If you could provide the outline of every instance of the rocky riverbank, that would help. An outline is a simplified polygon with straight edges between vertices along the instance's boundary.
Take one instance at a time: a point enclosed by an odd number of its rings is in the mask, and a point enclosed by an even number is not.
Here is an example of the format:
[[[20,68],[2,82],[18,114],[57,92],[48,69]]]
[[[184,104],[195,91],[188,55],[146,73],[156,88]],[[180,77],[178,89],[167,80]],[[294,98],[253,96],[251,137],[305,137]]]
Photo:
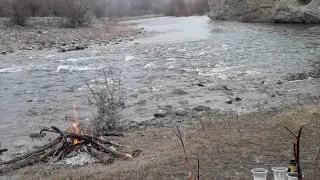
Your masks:
[[[120,23],[110,22],[105,19],[101,19],[92,21],[90,26],[82,28],[73,29],[69,28],[62,28],[61,25],[62,19],[54,17],[46,18],[43,17],[39,18],[30,18],[27,23],[27,27],[15,26],[10,23],[10,19],[6,18],[0,18],[0,49],[1,55],[5,55],[9,53],[13,53],[20,50],[41,50],[45,49],[50,50],[55,50],[62,52],[80,50],[87,48],[94,44],[102,46],[107,45],[114,45],[133,41],[136,36],[139,36],[145,32],[143,29],[136,30]]]
[[[236,20],[248,22],[262,22],[269,21],[267,22],[300,23],[320,23],[320,0],[258,0],[254,1],[248,0],[243,1],[225,0],[226,1],[218,0],[209,0],[209,4],[211,11],[210,16],[212,19],[227,20]]]

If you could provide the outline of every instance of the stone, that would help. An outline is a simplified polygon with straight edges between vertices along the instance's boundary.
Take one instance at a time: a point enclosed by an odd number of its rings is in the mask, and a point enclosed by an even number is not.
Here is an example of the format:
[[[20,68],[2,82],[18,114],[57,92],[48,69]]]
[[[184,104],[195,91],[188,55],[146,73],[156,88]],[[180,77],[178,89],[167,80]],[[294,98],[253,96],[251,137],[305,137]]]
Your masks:
[[[225,102],[228,104],[232,104],[232,100],[230,99]]]
[[[66,48],[59,48],[59,52],[67,52]]]
[[[237,101],[241,101],[242,99],[238,97],[236,97],[235,100]]]
[[[185,95],[189,93],[185,91],[180,89],[177,89],[171,92],[171,93],[175,95]]]
[[[62,46],[66,46],[67,45],[64,41],[61,45]]]
[[[1,55],[7,55],[7,52],[3,52],[5,51],[1,52]]]
[[[308,75],[305,73],[298,73],[294,74],[288,75],[286,79],[289,81],[303,80],[308,79]]]
[[[178,109],[174,109],[173,108],[172,113],[178,116],[183,116],[187,115],[188,112],[186,112],[188,111],[182,108],[176,108]]]
[[[46,133],[40,133],[42,134],[38,133],[30,133],[29,136],[31,139],[42,138],[46,136]]]
[[[39,31],[38,29],[37,34],[42,34],[43,33],[40,29]]]
[[[135,39],[133,37],[129,37],[129,41],[133,41]]]
[[[12,146],[16,148],[20,148],[28,144],[29,142],[25,140],[19,139],[17,140],[16,140],[12,142]]]
[[[189,101],[187,100],[179,100],[178,103],[182,105],[186,105],[189,104]]]
[[[284,83],[280,80],[278,80],[277,83],[278,84],[280,85]]]
[[[137,105],[145,105],[147,102],[147,100],[143,99],[135,103]]]
[[[138,94],[136,93],[132,94],[130,94],[129,97],[137,98],[138,96]]]
[[[69,47],[65,49],[68,51],[75,51],[76,49],[76,47],[72,46]]]
[[[247,22],[278,22],[301,23],[320,23],[320,0],[309,0],[305,1],[299,0],[243,0],[234,1],[236,0],[209,0],[209,6],[211,11],[209,17],[213,19],[222,20],[235,20]]]
[[[226,85],[222,85],[222,88],[226,90],[231,90],[229,89],[228,88]]]
[[[85,49],[84,45],[77,45],[75,48],[75,50],[81,50]]]
[[[166,116],[166,111],[162,110],[159,110],[159,111],[153,114],[155,118],[162,118]]]
[[[11,49],[6,52],[10,53],[14,53],[14,50]]]
[[[211,108],[207,106],[201,105],[199,105],[195,107],[194,106],[193,110],[198,111],[207,111],[211,110]]]

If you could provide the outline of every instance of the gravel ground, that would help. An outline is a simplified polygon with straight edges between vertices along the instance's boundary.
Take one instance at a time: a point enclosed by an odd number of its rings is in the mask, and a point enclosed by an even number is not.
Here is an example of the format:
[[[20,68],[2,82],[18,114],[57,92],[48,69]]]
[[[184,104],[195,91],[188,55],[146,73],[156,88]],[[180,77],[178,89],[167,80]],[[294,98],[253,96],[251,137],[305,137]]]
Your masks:
[[[27,21],[27,25],[24,27],[12,25],[9,18],[0,18],[0,49],[1,55],[5,55],[8,53],[13,53],[20,50],[33,50],[56,49],[62,52],[68,51],[79,50],[86,48],[94,44],[99,45],[117,44],[132,40],[137,36],[141,36],[144,32],[144,30],[135,30],[127,25],[120,23],[110,22],[106,19],[93,20],[88,27],[74,29],[60,27],[63,23],[63,19],[54,17],[42,18],[31,18]]]

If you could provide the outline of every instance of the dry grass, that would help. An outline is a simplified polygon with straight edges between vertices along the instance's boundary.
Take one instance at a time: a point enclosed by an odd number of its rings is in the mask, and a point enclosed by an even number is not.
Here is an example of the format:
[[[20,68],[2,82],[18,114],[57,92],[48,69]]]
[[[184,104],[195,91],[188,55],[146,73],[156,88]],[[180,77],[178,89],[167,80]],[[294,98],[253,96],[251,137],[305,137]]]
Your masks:
[[[292,145],[294,138],[283,128],[282,123],[292,129],[298,129],[300,125],[305,124],[305,128],[302,134],[302,167],[306,180],[313,179],[314,162],[320,145],[320,126],[319,122],[320,116],[320,110],[319,106],[313,106],[311,107],[304,107],[288,110],[275,114],[260,114],[256,113],[244,115],[238,117],[232,115],[212,116],[202,119],[202,124],[198,122],[191,125],[185,125],[180,127],[184,139],[185,145],[193,170],[193,174],[197,174],[197,155],[199,156],[200,162],[200,179],[213,180],[226,180],[230,179],[235,180],[245,180],[252,179],[250,169],[256,167],[263,167],[269,169],[268,179],[272,180],[271,167],[276,166],[286,166],[289,160],[292,156]],[[188,175],[188,169],[185,163],[180,141],[174,133],[174,127],[168,128],[149,129],[130,133],[124,138],[118,140],[120,143],[129,145],[129,149],[139,149],[144,150],[140,157],[131,161],[118,160],[113,164],[108,166],[98,165],[92,165],[77,168],[73,167],[49,166],[38,166],[26,168],[16,172],[23,179],[82,179],[105,180],[146,179],[150,180],[159,179],[186,179]]]

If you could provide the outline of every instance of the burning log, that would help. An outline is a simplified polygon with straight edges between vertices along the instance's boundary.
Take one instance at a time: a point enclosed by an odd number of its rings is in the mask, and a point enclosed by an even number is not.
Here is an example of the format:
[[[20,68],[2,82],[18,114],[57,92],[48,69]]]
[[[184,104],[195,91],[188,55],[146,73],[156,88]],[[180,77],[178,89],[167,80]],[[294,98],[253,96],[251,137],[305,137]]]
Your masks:
[[[135,153],[129,154],[117,151],[114,147],[124,147],[120,145],[111,141],[106,140],[101,137],[95,136],[96,135],[81,134],[80,131],[74,123],[75,131],[65,131],[65,132],[54,126],[50,128],[44,128],[40,131],[39,135],[45,132],[49,132],[61,135],[48,144],[43,146],[37,150],[27,153],[21,156],[8,161],[0,162],[0,174],[4,173],[31,165],[39,163],[54,163],[60,161],[74,152],[78,152],[79,153],[85,151],[89,153],[93,157],[97,159],[102,163],[109,164],[113,162],[114,158],[131,159],[141,152],[140,150],[133,151]],[[120,133],[105,133],[102,135],[109,136],[124,136]]]

